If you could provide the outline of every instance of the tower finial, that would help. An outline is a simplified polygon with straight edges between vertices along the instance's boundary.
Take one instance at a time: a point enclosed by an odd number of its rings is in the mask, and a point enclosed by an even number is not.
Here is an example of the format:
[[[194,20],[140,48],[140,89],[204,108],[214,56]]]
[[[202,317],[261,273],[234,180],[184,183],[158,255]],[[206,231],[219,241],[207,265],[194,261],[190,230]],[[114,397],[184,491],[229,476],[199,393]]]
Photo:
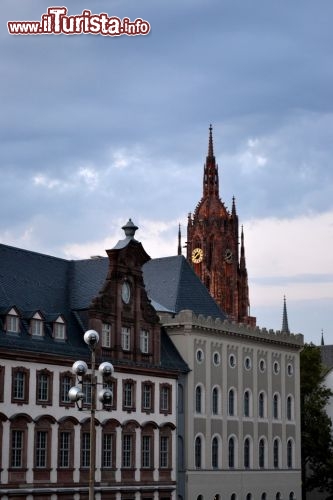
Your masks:
[[[209,136],[208,153],[208,158],[213,158],[214,156],[213,146],[212,129],[212,124],[210,124],[209,129]]]
[[[178,256],[181,255],[182,255],[181,240],[181,226],[179,222],[178,237]]]
[[[287,309],[286,302],[286,297],[284,294],[283,316],[282,323],[282,332],[285,333],[290,333],[288,323]]]

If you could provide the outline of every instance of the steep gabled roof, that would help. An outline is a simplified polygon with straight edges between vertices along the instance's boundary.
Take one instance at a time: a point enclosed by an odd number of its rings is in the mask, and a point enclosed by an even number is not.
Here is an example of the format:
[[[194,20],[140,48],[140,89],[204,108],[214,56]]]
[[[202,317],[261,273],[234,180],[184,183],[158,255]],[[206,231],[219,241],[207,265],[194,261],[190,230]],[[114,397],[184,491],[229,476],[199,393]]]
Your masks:
[[[226,319],[226,316],[213,299],[205,286],[197,276],[192,268],[184,256],[175,256],[149,260],[143,267],[144,280],[148,296],[153,300],[168,310],[177,313],[184,309],[190,309],[196,314],[201,314],[218,318]]]

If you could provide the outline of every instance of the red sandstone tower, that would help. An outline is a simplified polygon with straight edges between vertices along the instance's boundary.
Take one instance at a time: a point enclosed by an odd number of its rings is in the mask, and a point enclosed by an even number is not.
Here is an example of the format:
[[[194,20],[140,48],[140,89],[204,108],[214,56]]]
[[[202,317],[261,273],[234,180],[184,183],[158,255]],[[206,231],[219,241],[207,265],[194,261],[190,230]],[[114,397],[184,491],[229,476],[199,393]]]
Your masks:
[[[246,266],[243,227],[241,231],[240,253],[239,249],[239,236],[238,217],[236,211],[235,199],[233,197],[231,213],[228,211],[219,196],[219,189],[218,166],[216,162],[213,149],[212,126],[209,127],[209,135],[208,153],[204,167],[203,184],[203,195],[195,209],[193,215],[190,213],[188,218],[187,239],[187,258],[191,263],[196,273],[205,284],[211,294],[224,312],[228,315],[229,319],[255,326],[256,318],[250,316],[249,305],[248,279]]]

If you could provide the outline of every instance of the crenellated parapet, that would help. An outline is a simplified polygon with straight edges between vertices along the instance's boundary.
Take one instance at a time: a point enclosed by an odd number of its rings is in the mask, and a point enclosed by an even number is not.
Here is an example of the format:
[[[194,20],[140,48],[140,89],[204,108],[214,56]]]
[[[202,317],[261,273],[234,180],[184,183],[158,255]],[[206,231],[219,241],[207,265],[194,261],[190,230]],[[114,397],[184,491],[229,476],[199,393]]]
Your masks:
[[[301,334],[295,334],[277,331],[270,329],[255,327],[241,323],[210,317],[206,317],[202,315],[197,315],[190,310],[182,310],[176,315],[172,316],[166,313],[160,313],[161,324],[168,329],[177,329],[182,330],[182,333],[194,333],[197,329],[201,332],[214,333],[225,336],[236,337],[256,342],[278,344],[283,345],[297,349],[302,349],[304,342],[304,336]]]

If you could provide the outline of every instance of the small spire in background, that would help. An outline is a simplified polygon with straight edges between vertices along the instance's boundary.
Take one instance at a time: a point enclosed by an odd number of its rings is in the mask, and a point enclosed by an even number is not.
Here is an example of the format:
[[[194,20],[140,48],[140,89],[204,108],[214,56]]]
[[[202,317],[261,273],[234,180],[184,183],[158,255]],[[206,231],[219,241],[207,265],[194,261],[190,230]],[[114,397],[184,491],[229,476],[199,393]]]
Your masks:
[[[181,226],[179,223],[178,238],[178,255],[182,255],[181,240]]]
[[[208,156],[209,158],[213,158],[214,157],[213,146],[212,129],[212,124],[210,124],[209,131],[209,137],[208,152]]]
[[[324,335],[323,330],[322,328],[321,335],[321,345],[324,346],[325,345],[324,342]]]
[[[290,333],[288,323],[287,309],[286,302],[286,297],[284,296],[283,314],[282,327],[282,332],[285,333]]]

